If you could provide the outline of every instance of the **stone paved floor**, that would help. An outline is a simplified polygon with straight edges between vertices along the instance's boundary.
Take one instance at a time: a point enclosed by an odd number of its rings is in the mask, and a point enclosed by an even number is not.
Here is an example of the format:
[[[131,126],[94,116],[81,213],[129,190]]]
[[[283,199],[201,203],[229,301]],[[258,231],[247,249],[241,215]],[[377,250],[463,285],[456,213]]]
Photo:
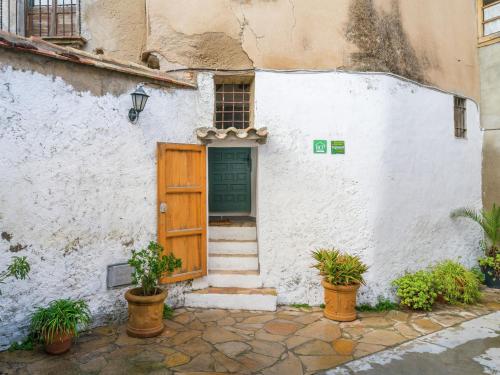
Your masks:
[[[336,323],[323,318],[320,308],[306,309],[280,307],[275,313],[226,310],[177,309],[172,320],[166,320],[167,327],[161,336],[149,339],[130,338],[126,334],[124,325],[99,327],[81,335],[69,353],[55,357],[46,355],[42,350],[9,352],[0,352],[0,374],[175,374],[226,373],[249,374],[309,374],[332,368],[338,365],[399,344],[414,338],[496,311],[500,311],[500,291],[487,290],[481,304],[470,306],[439,306],[431,313],[392,311],[380,313],[360,313],[358,320],[348,323]]]
[[[431,375],[440,374],[458,375],[500,374],[500,311],[482,316],[443,330],[410,341],[401,345],[350,362],[323,373],[325,375]]]

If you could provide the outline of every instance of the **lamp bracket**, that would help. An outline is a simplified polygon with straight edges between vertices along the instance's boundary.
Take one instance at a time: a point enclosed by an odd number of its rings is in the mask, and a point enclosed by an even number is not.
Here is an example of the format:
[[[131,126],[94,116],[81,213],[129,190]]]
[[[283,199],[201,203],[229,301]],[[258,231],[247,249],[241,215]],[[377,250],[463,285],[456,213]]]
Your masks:
[[[134,124],[138,121],[139,116],[139,112],[133,108],[132,107],[129,111],[128,116],[129,120]]]

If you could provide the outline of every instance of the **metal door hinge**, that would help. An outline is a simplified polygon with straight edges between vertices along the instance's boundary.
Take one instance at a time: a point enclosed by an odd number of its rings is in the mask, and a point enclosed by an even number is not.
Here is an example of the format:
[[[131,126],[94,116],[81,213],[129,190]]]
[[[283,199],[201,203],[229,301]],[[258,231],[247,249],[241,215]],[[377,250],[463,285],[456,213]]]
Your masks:
[[[160,213],[166,213],[167,209],[168,208],[166,203],[162,202],[160,204],[159,211],[160,209]]]

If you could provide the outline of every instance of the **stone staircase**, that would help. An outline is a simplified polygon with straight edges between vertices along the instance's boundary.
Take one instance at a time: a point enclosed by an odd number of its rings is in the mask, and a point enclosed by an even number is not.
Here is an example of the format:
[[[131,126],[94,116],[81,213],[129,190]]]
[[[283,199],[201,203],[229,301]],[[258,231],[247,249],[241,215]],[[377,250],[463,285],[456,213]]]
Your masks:
[[[208,264],[208,274],[206,278],[194,280],[192,289],[199,289],[186,295],[185,306],[189,307],[212,308],[258,310],[275,311],[277,299],[275,290],[271,288],[263,288],[259,270],[257,235],[256,227],[254,222],[246,222],[235,225],[209,225]]]

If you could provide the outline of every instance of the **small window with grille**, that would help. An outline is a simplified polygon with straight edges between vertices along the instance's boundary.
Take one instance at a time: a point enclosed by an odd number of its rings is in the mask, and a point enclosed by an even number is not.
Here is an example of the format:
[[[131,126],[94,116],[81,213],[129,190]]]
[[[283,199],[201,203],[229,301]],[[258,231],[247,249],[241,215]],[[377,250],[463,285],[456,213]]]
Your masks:
[[[70,37],[79,36],[81,32],[80,27],[80,20],[81,16],[80,11],[80,0],[28,0],[26,12],[26,36],[53,37]]]
[[[226,129],[232,127],[239,129],[245,129],[251,126],[251,95],[252,85],[250,81],[237,80],[232,82],[226,78],[223,80],[216,80],[215,87],[215,127],[221,129]]]
[[[466,100],[467,99],[455,96],[454,99],[454,120],[455,138],[466,138]]]

